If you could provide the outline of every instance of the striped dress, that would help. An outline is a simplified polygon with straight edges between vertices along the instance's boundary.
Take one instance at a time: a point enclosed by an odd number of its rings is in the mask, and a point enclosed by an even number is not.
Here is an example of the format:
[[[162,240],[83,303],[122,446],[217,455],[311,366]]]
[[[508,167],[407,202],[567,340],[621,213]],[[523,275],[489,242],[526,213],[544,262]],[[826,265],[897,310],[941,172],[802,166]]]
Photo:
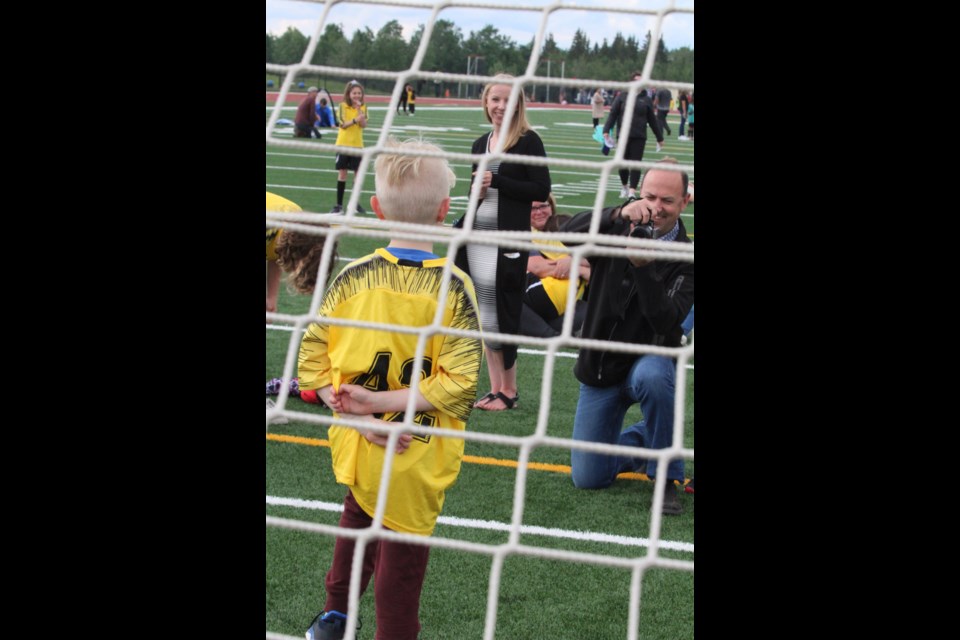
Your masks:
[[[499,248],[494,245],[478,245],[468,244],[466,248],[470,274],[474,284],[478,304],[482,332],[499,332],[496,298],[497,262]],[[477,211],[473,229],[478,230],[498,230],[498,189],[491,187],[487,188],[485,197]],[[502,350],[502,344],[484,338],[485,346],[494,350]],[[497,176],[500,162],[490,162],[487,169]],[[486,151],[490,151],[490,138],[488,138]]]

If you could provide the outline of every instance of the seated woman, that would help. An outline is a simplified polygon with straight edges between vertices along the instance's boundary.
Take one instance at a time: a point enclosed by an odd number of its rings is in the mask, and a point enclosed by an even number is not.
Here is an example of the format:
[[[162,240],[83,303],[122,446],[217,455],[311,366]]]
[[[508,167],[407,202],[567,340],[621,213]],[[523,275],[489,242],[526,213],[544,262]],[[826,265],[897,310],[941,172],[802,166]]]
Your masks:
[[[551,251],[549,247],[563,247],[562,242],[536,239],[534,243],[542,246],[539,252],[531,251],[528,259],[527,270],[527,283],[521,317],[520,334],[538,337],[553,337],[559,335],[563,322],[563,314],[566,308],[571,258],[570,254]],[[531,230],[541,232],[557,231],[562,216],[556,215],[556,200],[551,192],[546,202],[533,201],[531,208]],[[579,279],[573,329],[575,334],[582,325],[586,307],[583,300],[586,285],[590,277],[590,266],[584,258],[575,272]]]

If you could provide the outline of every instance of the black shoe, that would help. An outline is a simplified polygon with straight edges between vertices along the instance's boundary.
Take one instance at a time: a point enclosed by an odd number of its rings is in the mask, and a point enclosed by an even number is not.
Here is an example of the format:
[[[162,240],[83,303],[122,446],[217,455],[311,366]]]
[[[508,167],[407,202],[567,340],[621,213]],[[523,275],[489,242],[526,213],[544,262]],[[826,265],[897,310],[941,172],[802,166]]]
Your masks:
[[[682,514],[683,508],[678,497],[676,486],[672,480],[668,480],[664,492],[664,497],[662,509],[662,513],[665,515],[677,515]]]
[[[359,204],[357,206],[357,212],[361,214],[365,214],[366,212],[364,208]]]
[[[322,612],[316,616],[305,634],[306,640],[340,640],[345,636],[347,616],[337,611],[331,611],[329,612]],[[362,627],[361,623],[358,619],[357,632]]]

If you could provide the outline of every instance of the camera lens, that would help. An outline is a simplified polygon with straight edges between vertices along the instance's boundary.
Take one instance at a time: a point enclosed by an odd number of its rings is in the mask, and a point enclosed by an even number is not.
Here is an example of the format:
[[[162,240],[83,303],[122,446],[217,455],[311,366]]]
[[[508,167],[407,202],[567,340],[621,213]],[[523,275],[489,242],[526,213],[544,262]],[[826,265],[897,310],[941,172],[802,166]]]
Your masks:
[[[651,221],[649,223],[636,225],[630,234],[631,237],[645,239],[651,239],[655,238],[656,231]]]

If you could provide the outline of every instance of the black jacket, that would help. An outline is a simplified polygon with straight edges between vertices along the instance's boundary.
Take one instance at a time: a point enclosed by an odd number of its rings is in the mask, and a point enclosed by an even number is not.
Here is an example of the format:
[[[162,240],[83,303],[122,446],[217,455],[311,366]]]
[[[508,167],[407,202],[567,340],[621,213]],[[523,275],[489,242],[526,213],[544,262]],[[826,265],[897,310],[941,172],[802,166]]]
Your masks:
[[[694,264],[690,262],[656,260],[642,267],[634,267],[625,257],[588,256],[591,267],[590,289],[582,332],[583,338],[672,347],[679,346],[682,333],[681,324],[694,304]],[[619,384],[625,379],[638,355],[582,348],[573,372],[581,383],[599,387],[607,387]],[[629,223],[620,219],[610,223],[611,208],[603,209],[600,232],[612,235],[628,235]],[[587,211],[576,215],[560,228],[565,232],[586,232],[590,226],[591,212]],[[674,242],[690,243],[683,222],[679,220],[680,230]]]
[[[658,121],[656,110],[648,96],[642,94],[637,96],[634,108],[634,113],[629,134],[629,138],[641,138],[646,139],[646,125],[650,125],[658,142],[663,142],[663,134]],[[626,93],[621,93],[613,102],[606,122],[603,128],[603,133],[608,134],[615,125],[619,131],[624,115],[624,109],[626,101]]]
[[[551,190],[551,180],[548,167],[513,163],[502,161],[497,174],[492,177],[491,187],[498,189],[498,230],[529,231],[532,201],[546,201]],[[502,333],[519,334],[528,252],[507,248],[500,248],[497,263],[497,309],[499,328]],[[538,134],[531,130],[524,134],[513,147],[505,152],[509,154],[546,157],[544,146]],[[456,255],[455,264],[469,274],[466,246],[461,246]],[[503,350],[506,369],[510,369],[516,357],[516,345],[505,345]],[[488,137],[492,134],[486,134],[475,141],[472,148],[472,154],[486,154]],[[464,217],[453,226],[461,227]],[[478,164],[473,164],[473,173],[477,171]]]

